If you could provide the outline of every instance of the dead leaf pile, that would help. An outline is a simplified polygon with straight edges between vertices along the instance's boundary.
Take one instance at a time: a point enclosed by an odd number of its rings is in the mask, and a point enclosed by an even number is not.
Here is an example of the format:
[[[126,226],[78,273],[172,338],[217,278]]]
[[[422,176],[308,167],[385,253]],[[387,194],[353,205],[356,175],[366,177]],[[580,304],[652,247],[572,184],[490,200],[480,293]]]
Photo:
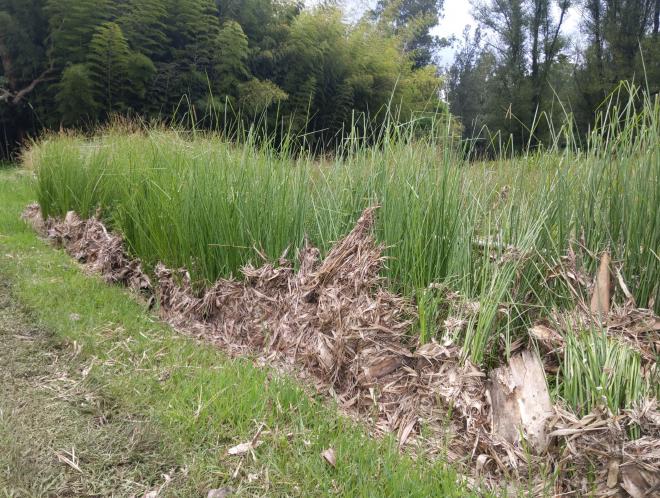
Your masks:
[[[623,414],[615,416],[601,408],[580,419],[568,410],[561,407],[555,407],[556,415],[552,423],[553,430],[549,435],[563,440],[565,444],[559,448],[555,460],[564,489],[569,489],[587,496],[621,496],[621,491],[625,491],[634,498],[656,496],[660,495],[660,415],[656,400],[645,400],[632,409]],[[632,440],[627,433],[634,425],[639,429],[643,436]],[[592,483],[586,479],[595,471]]]
[[[575,250],[572,243],[567,254],[553,269],[548,276],[548,281],[559,280],[569,289],[577,304],[574,310],[555,312],[552,318],[553,324],[540,323],[529,331],[547,351],[559,350],[563,349],[563,339],[557,331],[569,331],[581,328],[602,327],[612,339],[619,341],[639,352],[644,362],[655,364],[660,353],[660,318],[650,309],[639,308],[625,281],[620,267],[614,268],[608,250],[601,255],[596,275],[592,278],[580,270],[584,256]],[[617,292],[621,297],[620,302],[616,302],[612,297]],[[590,298],[584,295],[590,293]]]
[[[122,237],[113,233],[109,233],[104,225],[96,216],[83,221],[75,212],[69,211],[63,220],[55,220],[51,218],[44,221],[38,205],[33,203],[23,212],[23,218],[30,222],[33,226],[57,245],[64,247],[69,254],[88,268],[92,272],[100,274],[106,282],[124,285],[139,292],[151,289],[151,282],[141,266],[140,261],[129,257],[125,250]]]
[[[539,357],[526,350],[513,357],[510,364],[492,372],[489,380],[484,372],[464,358],[457,346],[432,342],[422,345],[410,330],[417,313],[412,301],[387,291],[379,274],[384,262],[383,249],[372,237],[375,208],[365,210],[352,231],[321,260],[319,250],[308,244],[298,254],[298,269],[283,256],[277,263],[243,267],[243,280],[221,279],[205,292],[196,293],[187,270],[170,270],[160,263],[155,270],[157,284],[152,288],[138,261],[130,259],[123,247],[121,236],[110,234],[96,217],[85,221],[69,212],[64,220],[42,222],[49,238],[62,245],[69,253],[110,282],[120,283],[138,290],[152,289],[159,299],[162,316],[183,332],[214,342],[230,352],[264,354],[279,364],[286,363],[314,376],[318,386],[335,397],[345,409],[371,423],[378,433],[397,433],[401,447],[411,440],[455,462],[468,464],[471,484],[493,487],[524,478],[526,486],[530,475],[535,476],[535,489],[543,490],[545,474],[535,471],[549,466],[559,470],[556,493],[582,491],[588,463],[598,470],[598,488],[604,497],[624,490],[634,496],[637,488],[647,491],[655,486],[654,475],[660,474],[658,407],[652,404],[618,417],[597,413],[579,420],[566,409],[551,405]],[[656,324],[658,318],[638,309],[622,316],[604,311],[603,303],[611,298],[602,291],[597,301],[599,315],[628,333],[641,323],[639,313]],[[563,336],[547,325],[538,325],[532,334],[551,351],[563,348]],[[445,323],[447,330],[462,326],[463,318],[480,311],[464,299],[453,323]],[[257,440],[232,448],[238,455],[256,448]],[[635,423],[643,436],[633,441],[627,435],[628,425]],[[38,228],[39,209],[31,206],[27,216]],[[639,331],[629,340],[643,343],[646,332]],[[531,409],[524,404],[540,404],[541,409]],[[572,272],[574,283],[583,277]]]

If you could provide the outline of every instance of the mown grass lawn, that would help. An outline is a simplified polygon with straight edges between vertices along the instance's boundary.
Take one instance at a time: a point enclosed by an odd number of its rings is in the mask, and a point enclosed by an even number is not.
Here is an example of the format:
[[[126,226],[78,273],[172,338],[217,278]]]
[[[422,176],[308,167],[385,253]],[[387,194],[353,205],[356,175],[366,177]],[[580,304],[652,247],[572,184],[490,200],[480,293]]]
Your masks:
[[[33,174],[19,169],[0,169],[0,277],[3,291],[0,348],[9,365],[20,365],[23,373],[38,372],[23,388],[0,399],[0,440],[10,450],[0,452],[0,494],[14,496],[79,494],[126,495],[160,489],[160,496],[205,496],[209,489],[229,487],[237,496],[467,496],[458,474],[441,461],[400,455],[394,437],[375,441],[328,402],[309,395],[291,379],[255,365],[250,359],[230,359],[218,350],[179,335],[158,320],[124,290],[87,275],[65,253],[40,240],[18,216],[27,203],[35,199]],[[251,456],[227,456],[228,448],[251,439],[261,426],[261,444]],[[3,393],[23,374],[3,365]],[[337,467],[330,467],[319,454],[330,446],[337,453]],[[47,387],[54,377],[59,388],[70,386],[69,397]],[[34,331],[27,345],[20,343],[26,329]]]

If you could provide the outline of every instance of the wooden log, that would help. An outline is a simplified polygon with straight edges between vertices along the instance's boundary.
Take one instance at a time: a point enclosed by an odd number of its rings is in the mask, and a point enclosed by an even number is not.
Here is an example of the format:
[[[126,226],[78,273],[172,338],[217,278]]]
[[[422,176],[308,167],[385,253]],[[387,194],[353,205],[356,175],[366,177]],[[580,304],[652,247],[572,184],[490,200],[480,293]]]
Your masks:
[[[601,257],[599,268],[596,276],[590,305],[591,311],[595,316],[601,320],[606,320],[608,316],[610,307],[610,277],[610,256],[608,252],[604,252]]]
[[[524,350],[510,358],[509,365],[494,369],[490,376],[490,393],[492,408],[493,432],[513,444],[519,443],[523,437],[535,454],[543,453],[547,449],[548,441],[546,426],[547,420],[555,414],[548,390],[542,363],[537,354],[528,350]]]

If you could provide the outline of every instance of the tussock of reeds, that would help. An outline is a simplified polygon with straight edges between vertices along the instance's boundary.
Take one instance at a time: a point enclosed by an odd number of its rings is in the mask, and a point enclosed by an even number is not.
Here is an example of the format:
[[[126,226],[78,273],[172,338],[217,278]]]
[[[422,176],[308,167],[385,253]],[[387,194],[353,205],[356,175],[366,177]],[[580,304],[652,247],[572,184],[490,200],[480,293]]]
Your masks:
[[[241,143],[228,143],[222,137],[169,130],[105,129],[93,138],[54,134],[35,144],[25,155],[37,176],[39,206],[47,222],[31,216],[74,256],[108,280],[143,290],[150,286],[164,316],[180,329],[215,342],[230,351],[256,353],[279,365],[296,364],[352,413],[372,422],[377,431],[396,432],[402,445],[412,443],[470,465],[475,482],[532,481],[535,493],[556,476],[556,486],[549,492],[613,495],[624,490],[635,497],[657,485],[658,373],[660,293],[660,98],[624,85],[604,106],[586,140],[575,136],[569,115],[548,146],[513,156],[507,148],[496,149],[488,161],[474,161],[474,150],[454,148],[447,136],[417,136],[414,125],[388,128],[369,147],[351,138],[331,156],[320,157],[254,139],[252,132]],[[519,378],[536,371],[535,381],[555,406],[536,439],[506,422],[526,419]],[[516,412],[493,423],[493,389],[502,405]],[[550,446],[532,444],[543,439],[550,434]],[[542,368],[526,368],[542,360]]]

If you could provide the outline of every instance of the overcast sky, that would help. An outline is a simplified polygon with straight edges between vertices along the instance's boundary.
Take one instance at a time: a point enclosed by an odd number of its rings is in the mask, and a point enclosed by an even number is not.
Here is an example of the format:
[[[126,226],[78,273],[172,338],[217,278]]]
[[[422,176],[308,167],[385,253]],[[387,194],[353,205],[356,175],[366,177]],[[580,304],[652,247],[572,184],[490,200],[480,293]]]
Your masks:
[[[472,8],[468,0],[445,0],[444,16],[440,19],[439,25],[432,31],[438,36],[443,37],[452,37],[461,38],[463,33],[464,27],[469,24],[472,28],[476,27],[476,23],[471,14]],[[572,7],[567,13],[562,25],[562,32],[578,35],[579,27],[580,13],[576,7]],[[453,56],[454,49],[450,47],[441,51],[439,55],[442,65],[450,63]],[[559,8],[553,3],[557,16],[559,13]]]
[[[461,38],[465,25],[471,25],[473,29],[477,24],[471,14],[472,9],[469,0],[445,0],[443,15],[437,27],[433,29],[433,34],[442,37],[452,37]],[[342,0],[342,4],[345,11],[347,19],[355,20],[359,18],[363,12],[375,4],[377,0]],[[578,26],[580,18],[580,13],[577,8],[571,8],[567,16],[564,21],[563,32],[578,36]],[[438,54],[440,65],[446,65],[450,63],[453,57],[454,49],[450,48],[444,49]],[[306,0],[306,4],[311,5],[317,4],[319,0]]]

